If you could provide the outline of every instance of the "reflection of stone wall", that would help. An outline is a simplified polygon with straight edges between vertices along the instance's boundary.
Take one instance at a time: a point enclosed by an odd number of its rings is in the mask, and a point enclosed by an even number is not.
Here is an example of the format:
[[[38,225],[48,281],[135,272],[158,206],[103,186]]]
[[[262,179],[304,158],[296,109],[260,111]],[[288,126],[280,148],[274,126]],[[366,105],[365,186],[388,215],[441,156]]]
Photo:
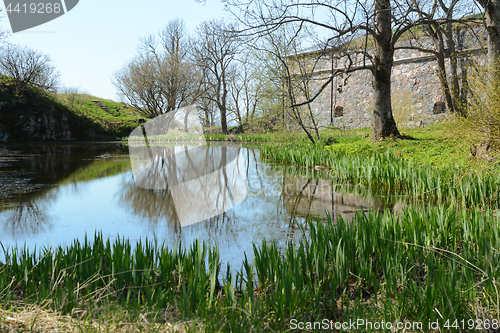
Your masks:
[[[442,120],[447,116],[442,112],[442,104],[445,100],[437,74],[438,70],[437,63],[433,55],[414,50],[396,50],[391,80],[393,93],[404,93],[410,97],[413,102],[415,113],[410,119],[409,127],[428,125]],[[372,102],[373,98],[372,75],[368,70],[351,73],[344,86],[342,78],[335,78],[331,84],[327,86],[317,99],[311,105],[314,112],[319,118],[322,125],[329,125],[331,114],[333,114],[333,126],[343,128],[357,128],[370,127],[373,109]],[[455,33],[455,40],[457,49],[460,53],[458,64],[459,68],[458,74],[462,82],[462,77],[467,77],[467,67],[470,63],[470,58],[476,58],[482,54],[481,44],[486,40],[484,31],[480,30],[473,32],[463,29]],[[327,78],[333,68],[342,68],[342,60],[331,60],[331,55],[326,55],[316,70],[317,76]],[[324,84],[325,80],[312,80],[311,87],[312,91],[316,91]],[[335,107],[343,107],[343,116],[335,116]],[[401,41],[396,46],[407,46],[411,43],[415,46],[415,41]],[[425,38],[421,38],[420,43],[424,44],[430,42]],[[449,60],[447,59],[447,72],[449,75]],[[393,108],[395,102],[393,98]]]
[[[313,216],[324,218],[329,214],[336,220],[337,216],[341,216],[345,219],[349,220],[353,218],[356,211],[365,210],[377,210],[384,207],[382,203],[371,197],[367,197],[365,193],[354,194],[345,192],[339,184],[332,186],[332,180],[314,179],[285,175],[283,181],[283,195],[286,209],[291,215],[304,217]]]

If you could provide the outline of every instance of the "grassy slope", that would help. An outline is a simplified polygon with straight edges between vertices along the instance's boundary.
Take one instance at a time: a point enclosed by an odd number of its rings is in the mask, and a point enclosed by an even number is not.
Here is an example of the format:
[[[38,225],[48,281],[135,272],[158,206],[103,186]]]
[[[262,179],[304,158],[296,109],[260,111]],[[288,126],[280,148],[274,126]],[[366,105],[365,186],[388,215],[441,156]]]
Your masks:
[[[370,129],[350,130],[331,129],[320,131],[320,136],[324,144],[331,137],[335,138],[337,142],[326,148],[320,145],[312,146],[303,132],[287,133],[276,133],[257,135],[236,135],[239,142],[252,142],[271,143],[263,146],[274,152],[283,151],[296,151],[302,155],[311,155],[310,166],[319,165],[327,165],[324,159],[313,159],[314,152],[321,152],[326,149],[331,152],[341,153],[350,156],[367,156],[375,153],[380,154],[390,151],[405,160],[414,162],[421,165],[430,165],[435,168],[460,167],[471,168],[481,170],[493,167],[495,164],[487,164],[481,161],[469,157],[471,142],[467,137],[457,135],[454,122],[450,122],[429,126],[422,128],[406,129],[403,134],[416,140],[410,140],[388,139],[381,142],[374,142],[370,139],[371,133]],[[224,135],[206,135],[207,140],[226,140]],[[329,155],[324,155],[326,159]]]
[[[0,101],[4,103],[0,110],[0,125],[10,136],[9,141],[27,141],[31,139],[35,141],[46,140],[67,140],[66,136],[61,134],[67,131],[71,132],[71,140],[92,140],[113,139],[129,135],[132,130],[136,128],[140,118],[144,118],[140,111],[120,103],[84,94],[54,94],[35,87],[29,87],[21,92],[17,92],[13,80],[5,76],[0,76]],[[92,101],[99,101],[115,115],[107,113]]]
[[[91,95],[85,94],[57,94],[55,99],[67,107],[73,112],[101,125],[106,130],[113,133],[118,137],[127,136],[137,125],[138,118],[145,118],[145,115],[138,110],[121,103],[106,99],[101,99]],[[93,102],[94,101],[99,101],[113,113],[114,115],[108,113]]]

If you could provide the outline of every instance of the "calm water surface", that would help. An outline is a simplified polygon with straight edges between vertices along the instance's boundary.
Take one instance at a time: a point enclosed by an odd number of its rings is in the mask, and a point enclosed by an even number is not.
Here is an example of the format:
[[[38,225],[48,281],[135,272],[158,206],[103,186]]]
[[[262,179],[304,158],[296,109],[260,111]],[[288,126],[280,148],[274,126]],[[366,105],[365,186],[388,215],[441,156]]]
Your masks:
[[[168,190],[148,190],[137,186],[134,180],[127,148],[119,144],[88,143],[84,144],[61,145],[0,146],[0,241],[4,247],[22,246],[26,244],[30,248],[51,247],[57,245],[69,245],[75,239],[83,240],[86,234],[92,238],[95,232],[102,232],[106,238],[124,237],[133,241],[156,238],[173,246],[180,241],[187,246],[197,239],[212,243],[218,241],[224,267],[228,261],[238,268],[245,251],[251,259],[253,255],[252,243],[260,243],[262,239],[275,240],[282,244],[289,240],[297,239],[302,235],[297,222],[303,222],[308,214],[317,215],[323,218],[328,214],[350,218],[356,210],[382,207],[377,201],[340,192],[324,175],[312,172],[303,172],[261,162],[258,149],[237,147],[240,156],[239,171],[245,175],[247,190],[243,201],[227,211],[197,223],[187,224],[179,222],[172,196]],[[196,195],[190,199],[188,208],[197,211]]]

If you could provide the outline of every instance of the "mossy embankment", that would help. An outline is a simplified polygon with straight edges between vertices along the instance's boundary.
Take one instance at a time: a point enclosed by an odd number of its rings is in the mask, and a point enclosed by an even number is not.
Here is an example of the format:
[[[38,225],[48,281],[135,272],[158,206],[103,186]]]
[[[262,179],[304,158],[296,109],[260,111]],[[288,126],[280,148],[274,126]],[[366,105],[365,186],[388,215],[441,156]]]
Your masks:
[[[126,136],[136,127],[143,116],[139,111],[119,103],[85,94],[54,94],[39,88],[30,86],[20,91],[16,91],[16,86],[11,78],[2,75],[0,79],[0,142],[25,142],[60,141],[111,140]]]

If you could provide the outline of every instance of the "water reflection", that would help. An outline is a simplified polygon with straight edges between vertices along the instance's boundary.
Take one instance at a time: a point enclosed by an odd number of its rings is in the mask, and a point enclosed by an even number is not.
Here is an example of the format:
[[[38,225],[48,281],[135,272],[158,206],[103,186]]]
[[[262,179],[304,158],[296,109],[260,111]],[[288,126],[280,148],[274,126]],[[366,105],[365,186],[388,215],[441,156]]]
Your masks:
[[[170,221],[169,225],[171,225],[174,232],[180,232],[180,227],[179,220],[175,209],[175,205],[169,190],[151,190],[138,187],[132,177],[124,177],[121,182],[118,198],[119,205],[131,213],[142,218],[150,224],[150,228],[154,225],[159,224],[162,220],[166,220]]]
[[[16,238],[23,236],[32,235],[44,232],[49,232],[53,226],[47,214],[47,204],[41,201],[36,202],[29,200],[11,209],[4,222],[3,231],[8,234]]]
[[[115,156],[125,156],[126,151],[121,145],[97,143],[99,144],[73,145],[8,145],[0,148],[0,213],[3,212],[0,223],[3,233],[17,239],[50,232],[53,227],[53,221],[49,213],[53,202],[57,200],[58,194],[53,189],[65,184],[73,184],[76,191],[82,182],[105,176],[111,169],[115,174],[129,167],[129,162],[122,159],[104,159],[100,157],[104,154],[110,157]]]
[[[22,243],[47,245],[47,242],[68,243],[87,234],[92,236],[97,229],[110,238],[117,235],[135,240],[146,237],[155,237],[170,244],[180,241],[187,245],[198,238],[208,242],[219,241],[222,261],[239,262],[245,253],[252,254],[252,243],[260,243],[262,239],[275,240],[281,243],[300,237],[301,231],[297,223],[312,215],[350,218],[357,209],[378,209],[384,205],[379,199],[356,192],[355,188],[341,187],[332,183],[327,174],[286,168],[261,162],[258,149],[244,148],[236,146],[182,147],[170,147],[160,154],[174,154],[175,162],[157,160],[155,168],[168,180],[166,189],[147,189],[137,186],[129,162],[126,148],[113,146],[87,152],[87,146],[63,148],[54,147],[44,150],[40,148],[8,149],[10,162],[0,163],[0,187],[5,185],[1,177],[10,172],[17,172],[17,178],[29,184],[44,183],[47,187],[0,200],[0,241],[4,244]],[[51,154],[44,158],[42,151]],[[215,173],[212,179],[203,178]],[[63,163],[69,163],[69,168],[64,167]],[[230,205],[231,209],[224,211]]]
[[[345,220],[350,220],[355,217],[356,211],[380,210],[385,207],[383,202],[363,193],[356,193],[358,188],[345,185],[343,186],[334,183],[330,180],[323,179],[292,176],[285,174],[283,190],[285,201],[285,205],[291,216],[298,216],[305,217],[312,216],[324,219],[330,216],[335,223],[340,216]]]
[[[167,190],[165,193],[173,203],[176,214],[175,220],[183,227],[206,220],[228,211],[243,201],[247,195],[247,189],[244,169],[245,163],[241,146],[193,146],[185,144],[181,146],[169,147],[148,147],[142,146],[130,147],[132,167],[137,187],[154,191]]]
[[[147,219],[150,229],[163,221],[168,221],[167,226],[171,231],[180,232],[182,228],[202,221],[213,230],[231,219],[227,212],[242,202],[248,194],[246,178],[250,161],[245,157],[243,148],[238,146],[220,146],[198,147],[180,146],[176,147],[168,147],[156,153],[162,156],[162,163],[159,158],[153,158],[156,162],[151,164],[134,177],[135,181],[130,178],[124,178],[121,184],[118,199],[120,205],[135,215]],[[159,185],[165,186],[165,189],[159,189]],[[171,157],[166,158],[169,153]]]
[[[183,228],[202,220],[208,232],[215,234],[222,224],[213,221],[228,221],[255,218],[261,223],[266,224],[270,210],[285,216],[289,229],[295,230],[297,220],[301,221],[309,217],[318,217],[325,220],[330,215],[335,223],[339,216],[347,220],[352,219],[357,211],[379,210],[384,208],[383,202],[363,193],[356,193],[359,189],[351,186],[334,184],[325,174],[305,169],[289,168],[259,162],[258,149],[251,149],[236,147],[202,147],[189,150],[177,150],[175,161],[175,170],[166,164],[157,163],[163,167],[161,174],[170,181],[165,181],[166,189],[145,189],[138,186],[130,176],[122,181],[119,197],[120,205],[135,215],[148,220],[148,228],[153,229],[161,223],[167,221],[167,229],[171,232],[180,233]],[[259,203],[252,206],[253,212],[246,209],[247,205],[229,214],[224,214],[230,209],[222,210],[220,202],[229,203],[230,194],[234,205],[241,202],[248,195],[247,201]],[[213,183],[207,184],[200,175],[209,174],[221,169],[225,171],[212,179]],[[226,158],[220,158],[221,154],[233,161],[233,167],[224,169]],[[243,210],[247,215],[234,218],[234,215]],[[172,188],[177,188],[177,199],[172,194]],[[207,166],[205,160],[218,162]],[[179,216],[183,216],[186,222],[181,222]],[[224,193],[228,188],[232,190],[228,194]],[[172,146],[171,155],[175,151]],[[155,169],[156,175],[161,173]],[[210,217],[203,218],[204,214]]]

